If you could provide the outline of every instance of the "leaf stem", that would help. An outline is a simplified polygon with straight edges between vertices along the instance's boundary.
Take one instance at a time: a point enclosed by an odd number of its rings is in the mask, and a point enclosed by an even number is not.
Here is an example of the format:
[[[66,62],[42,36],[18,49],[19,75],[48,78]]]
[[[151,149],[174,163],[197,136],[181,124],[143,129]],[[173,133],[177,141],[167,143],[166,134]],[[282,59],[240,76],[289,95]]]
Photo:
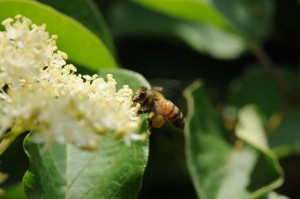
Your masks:
[[[3,134],[5,135],[0,136],[0,155],[4,154],[3,153],[10,145],[21,133],[25,132],[22,128],[17,125],[15,125],[11,130],[10,132]]]
[[[13,134],[13,135],[5,139],[0,142],[0,155],[2,155],[4,151],[8,148],[13,141],[17,138],[18,134]]]

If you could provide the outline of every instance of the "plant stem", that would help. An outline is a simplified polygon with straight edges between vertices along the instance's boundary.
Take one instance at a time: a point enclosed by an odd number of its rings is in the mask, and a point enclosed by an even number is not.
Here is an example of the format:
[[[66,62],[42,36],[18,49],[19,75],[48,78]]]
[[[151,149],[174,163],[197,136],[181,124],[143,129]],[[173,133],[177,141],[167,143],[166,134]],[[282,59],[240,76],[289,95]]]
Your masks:
[[[252,45],[252,51],[257,58],[260,62],[264,68],[266,70],[276,83],[281,91],[289,98],[290,94],[290,89],[287,82],[286,81],[276,68],[273,62],[264,50],[260,45],[255,43],[255,44]]]
[[[0,142],[0,155],[2,155],[4,151],[8,148],[13,141],[17,138],[18,134],[13,134],[13,135],[5,139]]]
[[[24,132],[23,128],[20,127],[16,124],[11,130],[10,132],[3,134],[5,135],[0,136],[0,155],[4,154],[3,153],[17,137]]]

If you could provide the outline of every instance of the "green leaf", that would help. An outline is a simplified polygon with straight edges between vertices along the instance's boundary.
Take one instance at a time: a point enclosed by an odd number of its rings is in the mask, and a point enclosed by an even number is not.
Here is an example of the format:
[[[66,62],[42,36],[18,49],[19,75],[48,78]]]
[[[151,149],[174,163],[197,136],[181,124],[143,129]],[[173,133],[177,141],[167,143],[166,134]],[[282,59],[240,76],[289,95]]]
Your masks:
[[[117,89],[120,89],[123,85],[127,85],[134,91],[138,90],[141,86],[151,87],[150,86],[150,85],[146,79],[140,74],[126,69],[117,69],[113,70],[103,69],[98,72],[99,76],[104,78],[108,75],[106,74],[112,74],[116,80],[117,82]]]
[[[269,116],[281,108],[284,104],[284,97],[280,90],[274,81],[266,71],[261,68],[257,67],[250,67],[243,75],[243,76],[233,81],[229,86],[229,103],[234,105],[240,108],[248,104],[256,104],[263,113]]]
[[[238,123],[236,129],[236,136],[257,150],[258,155],[258,159],[254,168],[254,173],[252,173],[251,178],[254,181],[249,184],[249,189],[253,190],[250,198],[255,198],[271,191],[280,186],[283,182],[283,174],[277,158],[274,153],[270,150],[260,115],[255,105],[247,105],[240,110],[238,116]]]
[[[154,28],[157,30],[164,29],[169,26],[171,27],[170,31],[174,32],[173,34],[198,51],[206,53],[218,58],[234,58],[238,56],[244,51],[250,48],[252,43],[256,43],[266,38],[270,31],[273,18],[274,6],[272,0],[268,1],[252,0],[245,1],[231,0],[216,0],[212,1],[200,0],[178,0],[174,1],[170,0],[132,0],[132,1],[163,14],[175,20],[168,25],[151,26],[147,29]],[[142,19],[135,19],[136,22]],[[146,22],[144,26],[149,25]]]
[[[258,42],[266,37],[270,32],[273,19],[274,7],[274,1],[272,0],[263,1],[259,0],[247,0],[243,1],[237,0],[213,0],[214,8],[218,10],[232,25],[236,29],[249,41],[254,41]]]
[[[135,142],[130,146],[126,146],[123,140],[116,141],[104,138],[101,138],[101,146],[95,151],[85,151],[77,148],[71,145],[63,145],[55,144],[45,151],[44,147],[26,140],[25,143],[25,148],[30,159],[30,167],[24,178],[24,185],[25,191],[30,198],[70,198],[74,199],[87,198],[136,198],[141,186],[142,176],[147,162],[148,152],[148,141],[142,142]]]
[[[65,1],[40,0],[38,1],[48,5],[69,16],[73,18],[83,24],[102,40],[103,42],[109,50],[113,53],[114,51],[114,46],[110,32],[108,27],[100,11],[97,6],[93,0],[73,0],[72,3]]]
[[[68,144],[66,145],[54,144],[45,150],[44,146],[26,140],[24,146],[30,160],[30,167],[23,180],[25,191],[30,198],[70,198],[74,199],[89,198],[93,199],[96,198],[136,198],[141,186],[141,182],[148,157],[148,140],[136,142],[133,142],[130,146],[126,146],[123,140],[116,141],[107,138],[101,137],[100,147],[95,151],[85,151]],[[147,81],[139,74],[125,70],[116,70],[108,72],[114,75],[116,80],[120,85],[127,84],[132,87],[137,86],[148,86]],[[140,132],[146,132],[146,126],[143,122]]]
[[[113,68],[117,66],[116,62],[106,47],[100,39],[90,31],[82,25],[71,18],[66,16],[50,7],[34,1],[20,0],[0,0],[0,19],[1,21],[7,18],[16,16],[18,13],[31,19],[35,24],[40,25],[45,23],[50,34],[58,35],[57,43],[58,49],[67,53],[70,61],[90,69],[107,68]]]
[[[273,1],[247,0],[249,1],[229,0],[216,0],[212,1],[198,0],[179,0],[175,1],[167,0],[132,0],[160,12],[183,19],[212,25],[217,28],[225,31],[229,31],[235,34],[238,34],[248,41],[255,41],[265,37],[269,30],[272,21],[273,9]]]
[[[228,28],[230,25],[226,19],[216,10],[212,4],[207,1],[201,0],[178,0],[174,1],[170,0],[133,0],[133,1],[141,4],[158,11],[180,18],[197,22],[208,23],[221,28]]]
[[[279,122],[278,126],[273,127],[269,141],[270,146],[277,155],[281,157],[290,155],[294,153],[300,153],[300,135],[298,129],[300,129],[299,119],[300,117],[300,109],[296,107],[286,107],[286,100],[284,94],[280,90],[272,78],[263,69],[256,67],[252,67],[247,70],[243,76],[232,82],[229,88],[229,103],[240,108],[250,103],[256,104],[263,113],[269,118],[279,118]],[[280,71],[283,76],[290,86],[295,85],[296,79],[295,75],[288,71]]]
[[[287,111],[289,112],[284,116],[282,123],[273,131],[271,136],[269,140],[270,146],[275,152],[277,154],[281,157],[290,155],[294,153],[300,154],[300,132],[299,134],[300,125],[299,121],[300,115],[300,107],[296,108],[294,107]]]
[[[258,198],[260,199],[290,199],[288,197],[281,195],[275,192],[271,192],[261,197]]]
[[[242,109],[239,115],[241,121],[238,126],[237,133],[241,141],[233,143],[230,140],[230,135],[224,128],[220,120],[209,101],[201,84],[198,80],[184,91],[188,104],[188,115],[186,121],[186,127],[185,131],[186,137],[187,162],[192,178],[194,185],[199,197],[205,199],[219,199],[228,198],[232,199],[249,198],[254,198],[266,193],[279,186],[282,181],[282,175],[276,159],[267,147],[263,133],[261,130],[261,123],[255,111],[251,109]],[[246,144],[239,144],[242,140]],[[254,136],[248,136],[249,133]]]
[[[238,114],[238,123],[236,127],[236,135],[241,139],[254,146],[262,151],[267,151],[268,149],[268,145],[265,134],[264,127],[262,124],[261,119],[258,113],[258,111],[255,105],[247,105],[240,109],[239,113]]]
[[[179,40],[194,49],[200,52],[206,53],[218,58],[234,58],[241,54],[247,46],[245,42],[239,35],[224,31],[221,30],[209,24],[199,23],[176,18],[151,11],[141,6],[132,3],[128,1],[121,1],[113,5],[110,12],[110,20],[112,32],[114,33],[115,37],[123,37],[143,35],[150,36],[159,36],[172,41],[175,40]]]

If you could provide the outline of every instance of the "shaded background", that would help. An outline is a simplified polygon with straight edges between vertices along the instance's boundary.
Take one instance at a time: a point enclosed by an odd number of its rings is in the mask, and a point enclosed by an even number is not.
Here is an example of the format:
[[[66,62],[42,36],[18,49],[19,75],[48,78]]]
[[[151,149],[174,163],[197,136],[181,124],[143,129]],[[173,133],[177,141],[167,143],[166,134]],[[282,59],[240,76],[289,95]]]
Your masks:
[[[181,81],[181,89],[196,79],[200,78],[204,80],[213,100],[217,103],[226,100],[226,93],[230,82],[242,74],[247,69],[250,64],[257,63],[257,59],[250,53],[245,53],[237,59],[226,60],[222,59],[215,59],[210,56],[201,54],[188,47],[179,41],[174,39],[160,37],[156,35],[130,35],[125,37],[117,36],[120,35],[113,27],[120,26],[120,24],[113,24],[113,11],[116,2],[110,3],[106,1],[98,1],[105,18],[111,28],[115,44],[120,63],[125,67],[143,74],[148,80],[161,78],[170,79],[175,79]],[[197,198],[187,172],[185,163],[184,142],[182,133],[175,131],[166,125],[164,128],[154,131],[151,136],[150,145],[150,154],[149,163],[146,169],[142,190],[139,198]],[[297,1],[293,1],[277,0],[275,9],[273,29],[270,35],[264,43],[264,48],[274,62],[284,66],[292,70],[296,70],[299,63],[300,41],[299,42],[300,28],[299,23],[300,19],[299,5]],[[277,191],[292,198],[299,198],[300,174],[300,158],[298,155],[280,160],[285,171],[286,179],[284,185]],[[180,92],[172,98],[185,112],[185,105]]]
[[[200,78],[204,80],[208,92],[215,103],[226,102],[228,88],[233,80],[244,74],[251,64],[259,62],[250,52],[246,52],[236,59],[216,59],[195,51],[176,39],[172,39],[155,35],[142,34],[123,36],[113,27],[122,26],[113,20],[114,7],[117,1],[112,2],[102,1],[98,1],[99,7],[102,11],[106,20],[111,28],[119,60],[124,67],[138,72],[144,75],[148,80],[164,78],[167,79],[175,79],[181,81],[181,90],[195,80]],[[184,141],[182,132],[175,131],[167,125],[163,128],[155,131],[151,134],[150,145],[150,154],[149,163],[146,169],[142,189],[139,198],[143,199],[158,198],[197,198],[190,180],[185,164]],[[300,14],[299,3],[296,1],[277,0],[275,5],[274,20],[271,33],[263,43],[263,47],[275,63],[295,72],[299,66],[300,38],[300,28],[299,24],[300,20]],[[280,160],[282,166],[285,172],[285,182],[277,191],[282,194],[294,198],[300,198],[299,188],[300,186],[300,155],[295,155]],[[177,95],[171,97],[186,114],[185,103],[181,96],[181,92],[177,91]]]

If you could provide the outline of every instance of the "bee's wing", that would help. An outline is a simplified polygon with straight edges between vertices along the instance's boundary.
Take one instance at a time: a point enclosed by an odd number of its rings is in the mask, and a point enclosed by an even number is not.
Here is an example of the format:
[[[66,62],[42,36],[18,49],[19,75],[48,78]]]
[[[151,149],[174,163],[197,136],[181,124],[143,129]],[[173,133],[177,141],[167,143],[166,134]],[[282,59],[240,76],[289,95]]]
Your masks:
[[[168,98],[173,97],[180,92],[181,93],[179,90],[180,90],[180,85],[181,85],[180,81],[173,79],[153,79],[149,81],[151,85],[151,89],[152,89],[161,93],[166,97]]]
[[[164,89],[162,86],[151,86],[151,89],[157,91],[161,92],[162,93]]]

